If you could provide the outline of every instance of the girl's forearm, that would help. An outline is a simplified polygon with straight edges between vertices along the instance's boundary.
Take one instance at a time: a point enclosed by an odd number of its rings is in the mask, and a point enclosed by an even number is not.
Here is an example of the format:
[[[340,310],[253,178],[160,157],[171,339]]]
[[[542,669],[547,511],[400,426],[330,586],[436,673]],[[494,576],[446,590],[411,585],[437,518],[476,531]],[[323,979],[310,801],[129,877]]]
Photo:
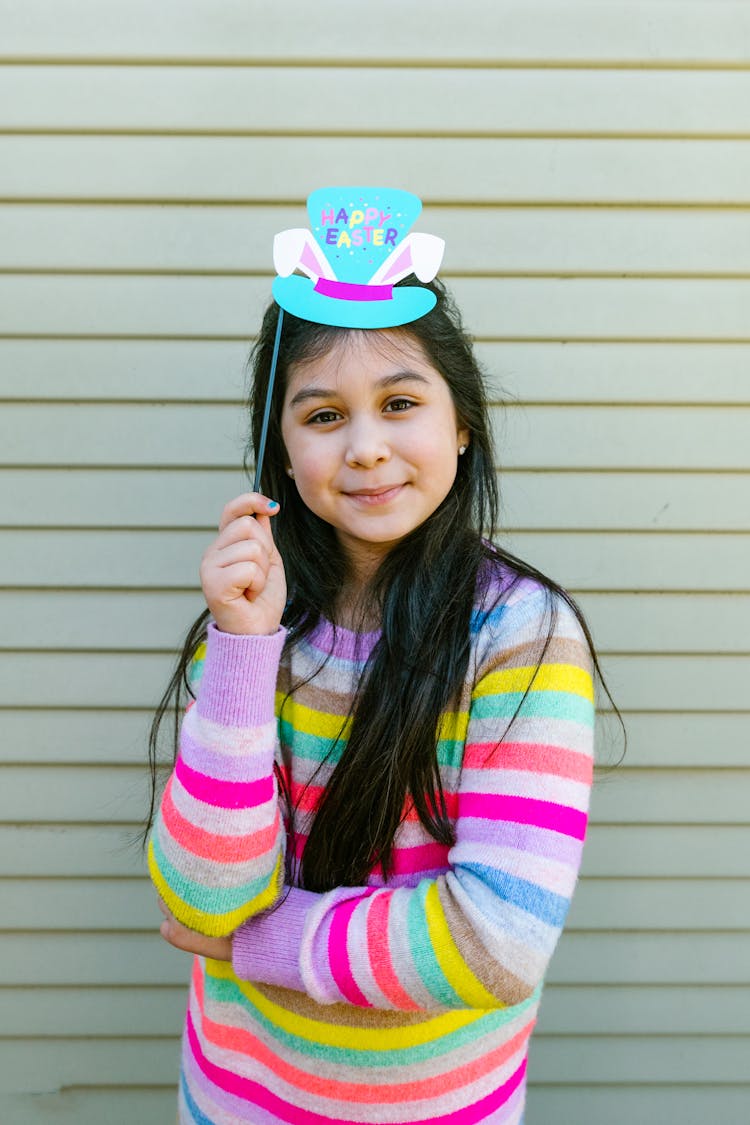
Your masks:
[[[164,793],[149,847],[149,869],[157,891],[176,920],[191,930],[213,937],[227,935],[254,914],[269,907],[277,897],[282,883],[284,830],[279,811],[273,769],[276,739],[274,696],[278,665],[284,641],[283,630],[272,636],[232,636],[210,626],[206,659],[197,699],[184,718],[178,759]]]

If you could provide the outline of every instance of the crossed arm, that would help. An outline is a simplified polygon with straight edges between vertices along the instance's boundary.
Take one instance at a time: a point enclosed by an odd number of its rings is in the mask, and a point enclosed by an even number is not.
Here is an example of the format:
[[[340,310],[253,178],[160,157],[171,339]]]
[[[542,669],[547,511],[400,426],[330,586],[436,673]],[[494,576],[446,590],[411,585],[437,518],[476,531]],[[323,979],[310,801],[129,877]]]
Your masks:
[[[462,785],[458,798],[457,843],[450,856],[450,871],[411,888],[346,888],[321,896],[293,888],[279,909],[264,913],[281,891],[272,874],[278,855],[266,853],[261,884],[240,867],[238,887],[231,889],[227,869],[192,902],[184,903],[171,888],[163,909],[162,937],[178,949],[233,963],[239,977],[300,988],[323,1003],[336,1001],[388,1007],[489,1006],[519,1002],[537,986],[559,934],[576,877],[585,822],[591,769],[592,692],[585,647],[568,617],[558,630],[498,758],[492,744],[517,705],[534,669],[517,625],[509,632],[514,645],[500,648],[477,685],[467,723]],[[241,917],[233,910],[242,882],[274,895],[259,909],[251,904]],[[275,963],[287,943],[295,963],[294,976],[283,980]],[[223,907],[233,925],[213,925],[217,904]],[[221,832],[231,832],[241,811],[233,809]],[[538,636],[538,622],[527,620],[529,643]],[[204,875],[212,861],[210,848],[199,864]],[[190,801],[178,795],[175,803],[185,810]],[[203,928],[208,936],[196,932],[195,919]],[[214,754],[201,759],[214,765]]]

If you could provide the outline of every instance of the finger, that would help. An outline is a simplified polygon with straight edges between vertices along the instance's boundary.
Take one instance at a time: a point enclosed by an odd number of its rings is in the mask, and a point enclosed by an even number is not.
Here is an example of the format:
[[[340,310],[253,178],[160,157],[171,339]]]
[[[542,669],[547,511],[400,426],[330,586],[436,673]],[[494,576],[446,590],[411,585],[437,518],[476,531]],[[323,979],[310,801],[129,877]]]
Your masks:
[[[206,597],[210,603],[224,604],[248,593],[261,592],[265,587],[271,567],[270,561],[267,557],[259,558],[247,558],[248,551],[246,544],[237,544],[204,561],[200,569],[201,583]]]
[[[270,530],[270,522],[267,516],[255,517],[244,515],[237,518],[227,525],[218,535],[212,546],[219,549],[237,542],[257,540],[262,543],[269,552],[273,546],[273,540]]]
[[[269,552],[265,546],[256,540],[241,540],[211,552],[210,564],[218,568],[224,568],[239,563],[248,562],[256,565],[266,574],[271,564]]]
[[[163,899],[159,896],[157,896],[157,902],[159,909],[163,915],[167,918],[171,917],[171,913],[165,903]]]
[[[226,604],[244,596],[249,597],[253,601],[253,596],[260,594],[265,587],[267,579],[266,573],[256,564],[251,562],[239,562],[221,569],[220,574],[220,582],[217,577],[207,578],[204,583],[204,591],[208,600],[213,601],[219,605]]]
[[[189,931],[174,919],[171,917],[164,920],[160,926],[160,934],[167,942],[176,948],[183,949],[188,949],[191,935]]]
[[[279,509],[278,503],[260,493],[259,492],[244,493],[230,501],[223,509],[219,524],[220,532],[231,522],[238,517],[246,515],[253,516],[261,515],[268,516],[275,514]]]

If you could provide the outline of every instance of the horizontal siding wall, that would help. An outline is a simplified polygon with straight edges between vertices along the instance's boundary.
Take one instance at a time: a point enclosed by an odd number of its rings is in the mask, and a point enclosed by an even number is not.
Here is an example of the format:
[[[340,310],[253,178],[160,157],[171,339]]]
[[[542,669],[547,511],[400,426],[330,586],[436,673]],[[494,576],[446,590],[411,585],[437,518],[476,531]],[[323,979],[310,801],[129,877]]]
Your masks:
[[[171,1120],[188,961],[160,942],[157,912],[134,837],[145,806],[144,735],[183,630],[201,605],[196,566],[225,500],[243,488],[245,359],[270,289],[273,233],[303,222],[307,191],[326,182],[378,182],[411,188],[425,200],[424,228],[447,239],[445,270],[492,382],[505,529],[512,548],[569,586],[587,613],[630,736],[624,764],[598,778],[582,881],[551,971],[531,1059],[528,1125],[746,1122],[750,1093],[750,906],[750,701],[750,4],[725,0],[622,2],[385,2],[367,19],[342,1],[278,6],[228,0],[97,5],[87,0],[0,0],[0,844],[0,1119],[4,1124],[157,1125]],[[603,766],[619,756],[616,727],[604,717],[599,748]]]

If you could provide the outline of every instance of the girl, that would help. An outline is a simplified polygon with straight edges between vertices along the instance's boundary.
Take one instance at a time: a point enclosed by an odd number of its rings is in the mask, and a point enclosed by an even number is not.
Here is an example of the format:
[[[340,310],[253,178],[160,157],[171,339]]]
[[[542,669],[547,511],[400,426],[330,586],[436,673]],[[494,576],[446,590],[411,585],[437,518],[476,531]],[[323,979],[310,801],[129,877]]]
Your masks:
[[[413,277],[392,291],[428,293],[430,310],[389,328],[351,328],[285,313],[282,333],[277,303],[268,308],[254,353],[253,442],[257,450],[276,343],[278,383],[271,397],[263,492],[246,493],[228,503],[200,570],[211,624],[195,624],[153,732],[189,663],[191,695],[174,770],[161,801],[148,856],[165,919],[160,932],[174,946],[195,953],[183,1047],[178,1119],[185,1125],[400,1123],[517,1123],[523,1120],[526,1061],[544,976],[566,914],[580,863],[592,769],[594,649],[580,612],[558,585],[491,542],[496,512],[495,469],[482,379],[457,313],[439,282],[418,287]],[[349,300],[351,292],[339,287],[330,299]]]

